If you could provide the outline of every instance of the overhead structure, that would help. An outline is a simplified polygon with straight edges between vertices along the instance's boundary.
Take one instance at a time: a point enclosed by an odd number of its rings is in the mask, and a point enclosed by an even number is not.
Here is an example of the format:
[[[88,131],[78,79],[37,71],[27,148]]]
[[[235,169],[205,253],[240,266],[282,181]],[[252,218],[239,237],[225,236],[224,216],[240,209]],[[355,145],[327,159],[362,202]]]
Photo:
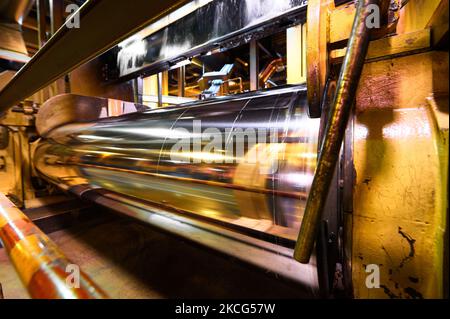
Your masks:
[[[143,0],[130,1],[114,0],[90,0],[85,2],[75,14],[79,15],[80,21],[80,28],[68,28],[65,23],[52,37],[14,77],[0,92],[0,114],[17,103],[83,64],[94,58],[138,31],[145,26],[181,6],[187,0],[172,0],[155,2]],[[106,21],[115,21],[110,24]]]

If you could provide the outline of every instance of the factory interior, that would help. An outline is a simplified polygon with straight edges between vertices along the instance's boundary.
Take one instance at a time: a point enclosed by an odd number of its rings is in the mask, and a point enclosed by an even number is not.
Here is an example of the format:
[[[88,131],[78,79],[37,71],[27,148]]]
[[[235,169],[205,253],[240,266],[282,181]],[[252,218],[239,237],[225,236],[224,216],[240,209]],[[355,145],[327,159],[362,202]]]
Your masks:
[[[448,0],[73,0],[0,0],[0,299],[44,299],[442,299],[448,298],[448,201],[449,81]]]

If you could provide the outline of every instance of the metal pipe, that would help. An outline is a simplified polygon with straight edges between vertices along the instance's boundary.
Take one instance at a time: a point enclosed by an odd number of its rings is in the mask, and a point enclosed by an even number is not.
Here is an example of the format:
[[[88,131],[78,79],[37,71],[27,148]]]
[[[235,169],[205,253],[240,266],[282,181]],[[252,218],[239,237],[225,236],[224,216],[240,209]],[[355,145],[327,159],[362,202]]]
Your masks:
[[[345,56],[339,77],[335,96],[330,111],[328,121],[325,128],[324,138],[319,153],[319,157],[311,188],[306,205],[305,211],[294,253],[294,258],[302,263],[308,263],[312,252],[321,215],[327,196],[339,154],[343,138],[351,111],[365,59],[370,38],[370,31],[366,24],[366,20],[371,12],[369,5],[379,5],[380,0],[360,0],[357,5],[355,17]]]
[[[259,78],[260,84],[265,85],[266,83],[278,69],[283,67],[284,66],[282,58],[276,58],[278,59],[273,59],[259,74]]]
[[[8,255],[27,290],[32,298],[47,299],[88,299],[107,298],[107,296],[87,275],[80,271],[79,284],[75,278],[73,282],[68,278],[71,272],[67,273],[68,266],[72,265],[54,243],[19,209],[4,195],[0,192],[0,239]]]

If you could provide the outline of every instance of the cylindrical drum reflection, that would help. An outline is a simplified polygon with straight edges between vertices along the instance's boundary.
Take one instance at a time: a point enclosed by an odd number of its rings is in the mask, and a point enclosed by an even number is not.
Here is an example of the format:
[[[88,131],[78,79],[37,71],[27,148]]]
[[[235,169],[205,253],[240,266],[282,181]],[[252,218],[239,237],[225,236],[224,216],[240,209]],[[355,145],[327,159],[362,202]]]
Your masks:
[[[291,87],[252,94],[245,94],[186,104],[181,106],[163,108],[85,123],[69,124],[53,129],[39,143],[34,157],[36,170],[45,178],[55,183],[69,186],[88,184],[158,204],[183,213],[195,214],[289,239],[295,240],[301,222],[304,206],[315,169],[319,120],[308,118],[306,111],[306,91],[304,87]]]

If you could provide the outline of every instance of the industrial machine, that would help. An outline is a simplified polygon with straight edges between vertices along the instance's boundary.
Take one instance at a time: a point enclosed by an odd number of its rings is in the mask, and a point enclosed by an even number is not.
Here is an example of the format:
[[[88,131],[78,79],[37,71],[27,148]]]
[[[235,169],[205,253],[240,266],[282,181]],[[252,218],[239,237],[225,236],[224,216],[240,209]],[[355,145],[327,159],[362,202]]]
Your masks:
[[[28,208],[56,195],[69,198],[73,195],[186,240],[277,275],[277,279],[292,282],[305,297],[386,298],[442,298],[448,295],[448,0],[361,0],[357,1],[309,0],[272,1],[266,0],[123,1],[119,0],[51,1],[0,1],[0,189],[5,195],[0,198],[0,240],[32,298],[102,298],[108,295],[84,273],[81,287],[63,285],[66,258],[25,212]]]

